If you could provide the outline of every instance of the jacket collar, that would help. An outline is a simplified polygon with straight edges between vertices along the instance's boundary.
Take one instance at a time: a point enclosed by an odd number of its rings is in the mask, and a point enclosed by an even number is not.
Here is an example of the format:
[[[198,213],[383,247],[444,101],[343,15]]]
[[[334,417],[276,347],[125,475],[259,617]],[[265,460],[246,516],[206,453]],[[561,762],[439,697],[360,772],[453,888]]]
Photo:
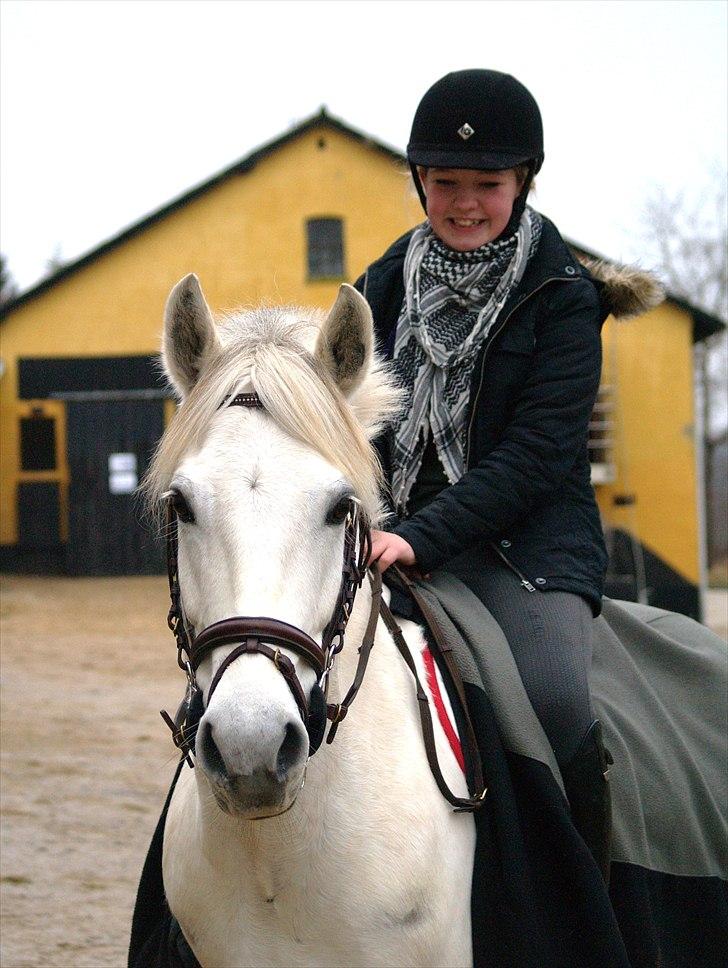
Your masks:
[[[542,233],[537,250],[527,267],[519,288],[522,295],[529,294],[539,288],[547,281],[556,280],[570,281],[588,274],[568,248],[555,225],[548,218],[543,217]]]

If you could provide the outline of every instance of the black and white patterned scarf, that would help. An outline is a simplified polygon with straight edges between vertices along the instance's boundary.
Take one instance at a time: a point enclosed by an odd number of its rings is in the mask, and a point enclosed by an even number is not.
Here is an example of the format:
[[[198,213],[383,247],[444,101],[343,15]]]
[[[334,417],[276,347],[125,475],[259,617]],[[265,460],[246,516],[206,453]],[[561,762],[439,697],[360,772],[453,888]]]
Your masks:
[[[434,234],[428,220],[412,234],[404,263],[405,297],[397,326],[393,365],[398,378],[406,393],[403,407],[394,424],[393,494],[399,514],[403,513],[422,462],[424,450],[431,430],[437,452],[449,482],[454,484],[465,471],[466,417],[471,376],[477,353],[492,329],[511,291],[520,282],[527,264],[538,245],[542,227],[542,215],[527,206],[515,233],[507,239],[491,242],[469,252],[453,251]]]

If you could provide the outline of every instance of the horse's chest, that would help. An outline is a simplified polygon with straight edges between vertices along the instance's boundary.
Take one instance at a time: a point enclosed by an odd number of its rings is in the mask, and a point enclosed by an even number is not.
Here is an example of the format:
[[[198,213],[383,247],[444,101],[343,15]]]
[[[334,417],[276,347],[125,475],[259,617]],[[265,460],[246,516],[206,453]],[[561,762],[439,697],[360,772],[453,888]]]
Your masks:
[[[345,891],[335,898],[333,891],[310,882],[284,884],[272,877],[263,880],[275,894],[262,894],[253,880],[240,884],[240,892],[221,894],[213,880],[203,879],[197,883],[198,901],[178,897],[172,887],[170,902],[186,936],[202,965],[285,965],[289,966],[390,965],[409,963],[413,944],[425,951],[433,934],[430,914],[426,916],[416,902],[403,896],[398,904],[384,898],[374,899],[361,892],[358,906],[354,904],[354,891]],[[208,904],[199,905],[199,895],[207,897]],[[403,963],[402,955],[408,948],[410,953]]]
[[[168,827],[164,853],[175,856],[175,864],[165,864],[165,885],[170,906],[202,965],[287,965],[291,966],[467,964],[469,957],[468,872],[464,871],[466,883],[460,898],[455,891],[443,891],[442,870],[423,852],[417,857],[400,843],[397,850],[386,840],[370,839],[367,851],[355,831],[339,832],[329,839],[328,848],[315,856],[297,853],[293,844],[281,844],[279,852],[262,851],[247,843],[225,841],[198,851],[190,848],[190,839],[172,824]],[[452,927],[465,914],[461,930]],[[443,937],[448,939],[449,951],[442,951]],[[463,947],[462,958],[452,948]]]

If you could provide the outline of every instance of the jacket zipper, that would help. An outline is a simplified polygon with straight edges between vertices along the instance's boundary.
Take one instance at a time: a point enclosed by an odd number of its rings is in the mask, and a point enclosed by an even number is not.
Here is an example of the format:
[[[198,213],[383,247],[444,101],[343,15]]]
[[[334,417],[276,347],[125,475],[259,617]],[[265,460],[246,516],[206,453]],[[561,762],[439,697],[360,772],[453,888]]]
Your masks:
[[[547,285],[553,282],[565,282],[576,281],[559,277],[550,277],[525,297],[511,309],[498,328],[492,335],[484,350],[481,366],[480,378],[477,392],[473,402],[468,428],[466,457],[465,464],[468,469],[471,444],[472,429],[484,378],[485,364],[488,352],[495,339],[505,326],[513,314],[531,298]],[[491,542],[490,547],[504,563],[519,579],[522,586],[530,593],[536,593],[536,588],[529,580],[508,558],[500,549],[495,542]]]
[[[520,580],[521,585],[529,592],[536,592],[536,588],[526,577],[502,552],[494,542],[490,542],[490,546],[506,565]]]
[[[490,338],[484,350],[481,366],[480,378],[477,392],[472,404],[467,436],[467,444],[465,462],[466,470],[469,466],[469,458],[471,446],[471,435],[479,398],[483,384],[485,365],[488,352],[494,341],[516,311],[548,284],[555,282],[571,282],[577,280],[560,277],[550,277],[525,297],[511,309],[500,325]]]

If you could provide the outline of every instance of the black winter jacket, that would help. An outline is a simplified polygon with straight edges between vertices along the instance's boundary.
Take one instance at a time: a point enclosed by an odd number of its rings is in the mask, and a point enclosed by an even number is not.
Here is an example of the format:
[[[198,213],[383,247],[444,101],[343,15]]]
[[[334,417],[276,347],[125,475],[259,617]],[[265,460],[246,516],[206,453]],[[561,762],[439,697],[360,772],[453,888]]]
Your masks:
[[[600,286],[576,260],[551,222],[545,219],[541,239],[521,281],[510,296],[477,359],[471,384],[465,475],[410,518],[388,525],[412,546],[420,569],[427,573],[468,550],[475,553],[490,546],[521,579],[526,589],[570,591],[586,597],[595,615],[599,613],[607,556],[590,474],[587,446],[588,424],[597,393],[601,367],[601,327],[610,310],[600,302]],[[403,263],[411,233],[405,234],[354,284],[371,305],[379,349],[388,359],[392,357],[397,322],[404,297]],[[390,438],[385,435],[378,443],[385,472],[389,477]]]

